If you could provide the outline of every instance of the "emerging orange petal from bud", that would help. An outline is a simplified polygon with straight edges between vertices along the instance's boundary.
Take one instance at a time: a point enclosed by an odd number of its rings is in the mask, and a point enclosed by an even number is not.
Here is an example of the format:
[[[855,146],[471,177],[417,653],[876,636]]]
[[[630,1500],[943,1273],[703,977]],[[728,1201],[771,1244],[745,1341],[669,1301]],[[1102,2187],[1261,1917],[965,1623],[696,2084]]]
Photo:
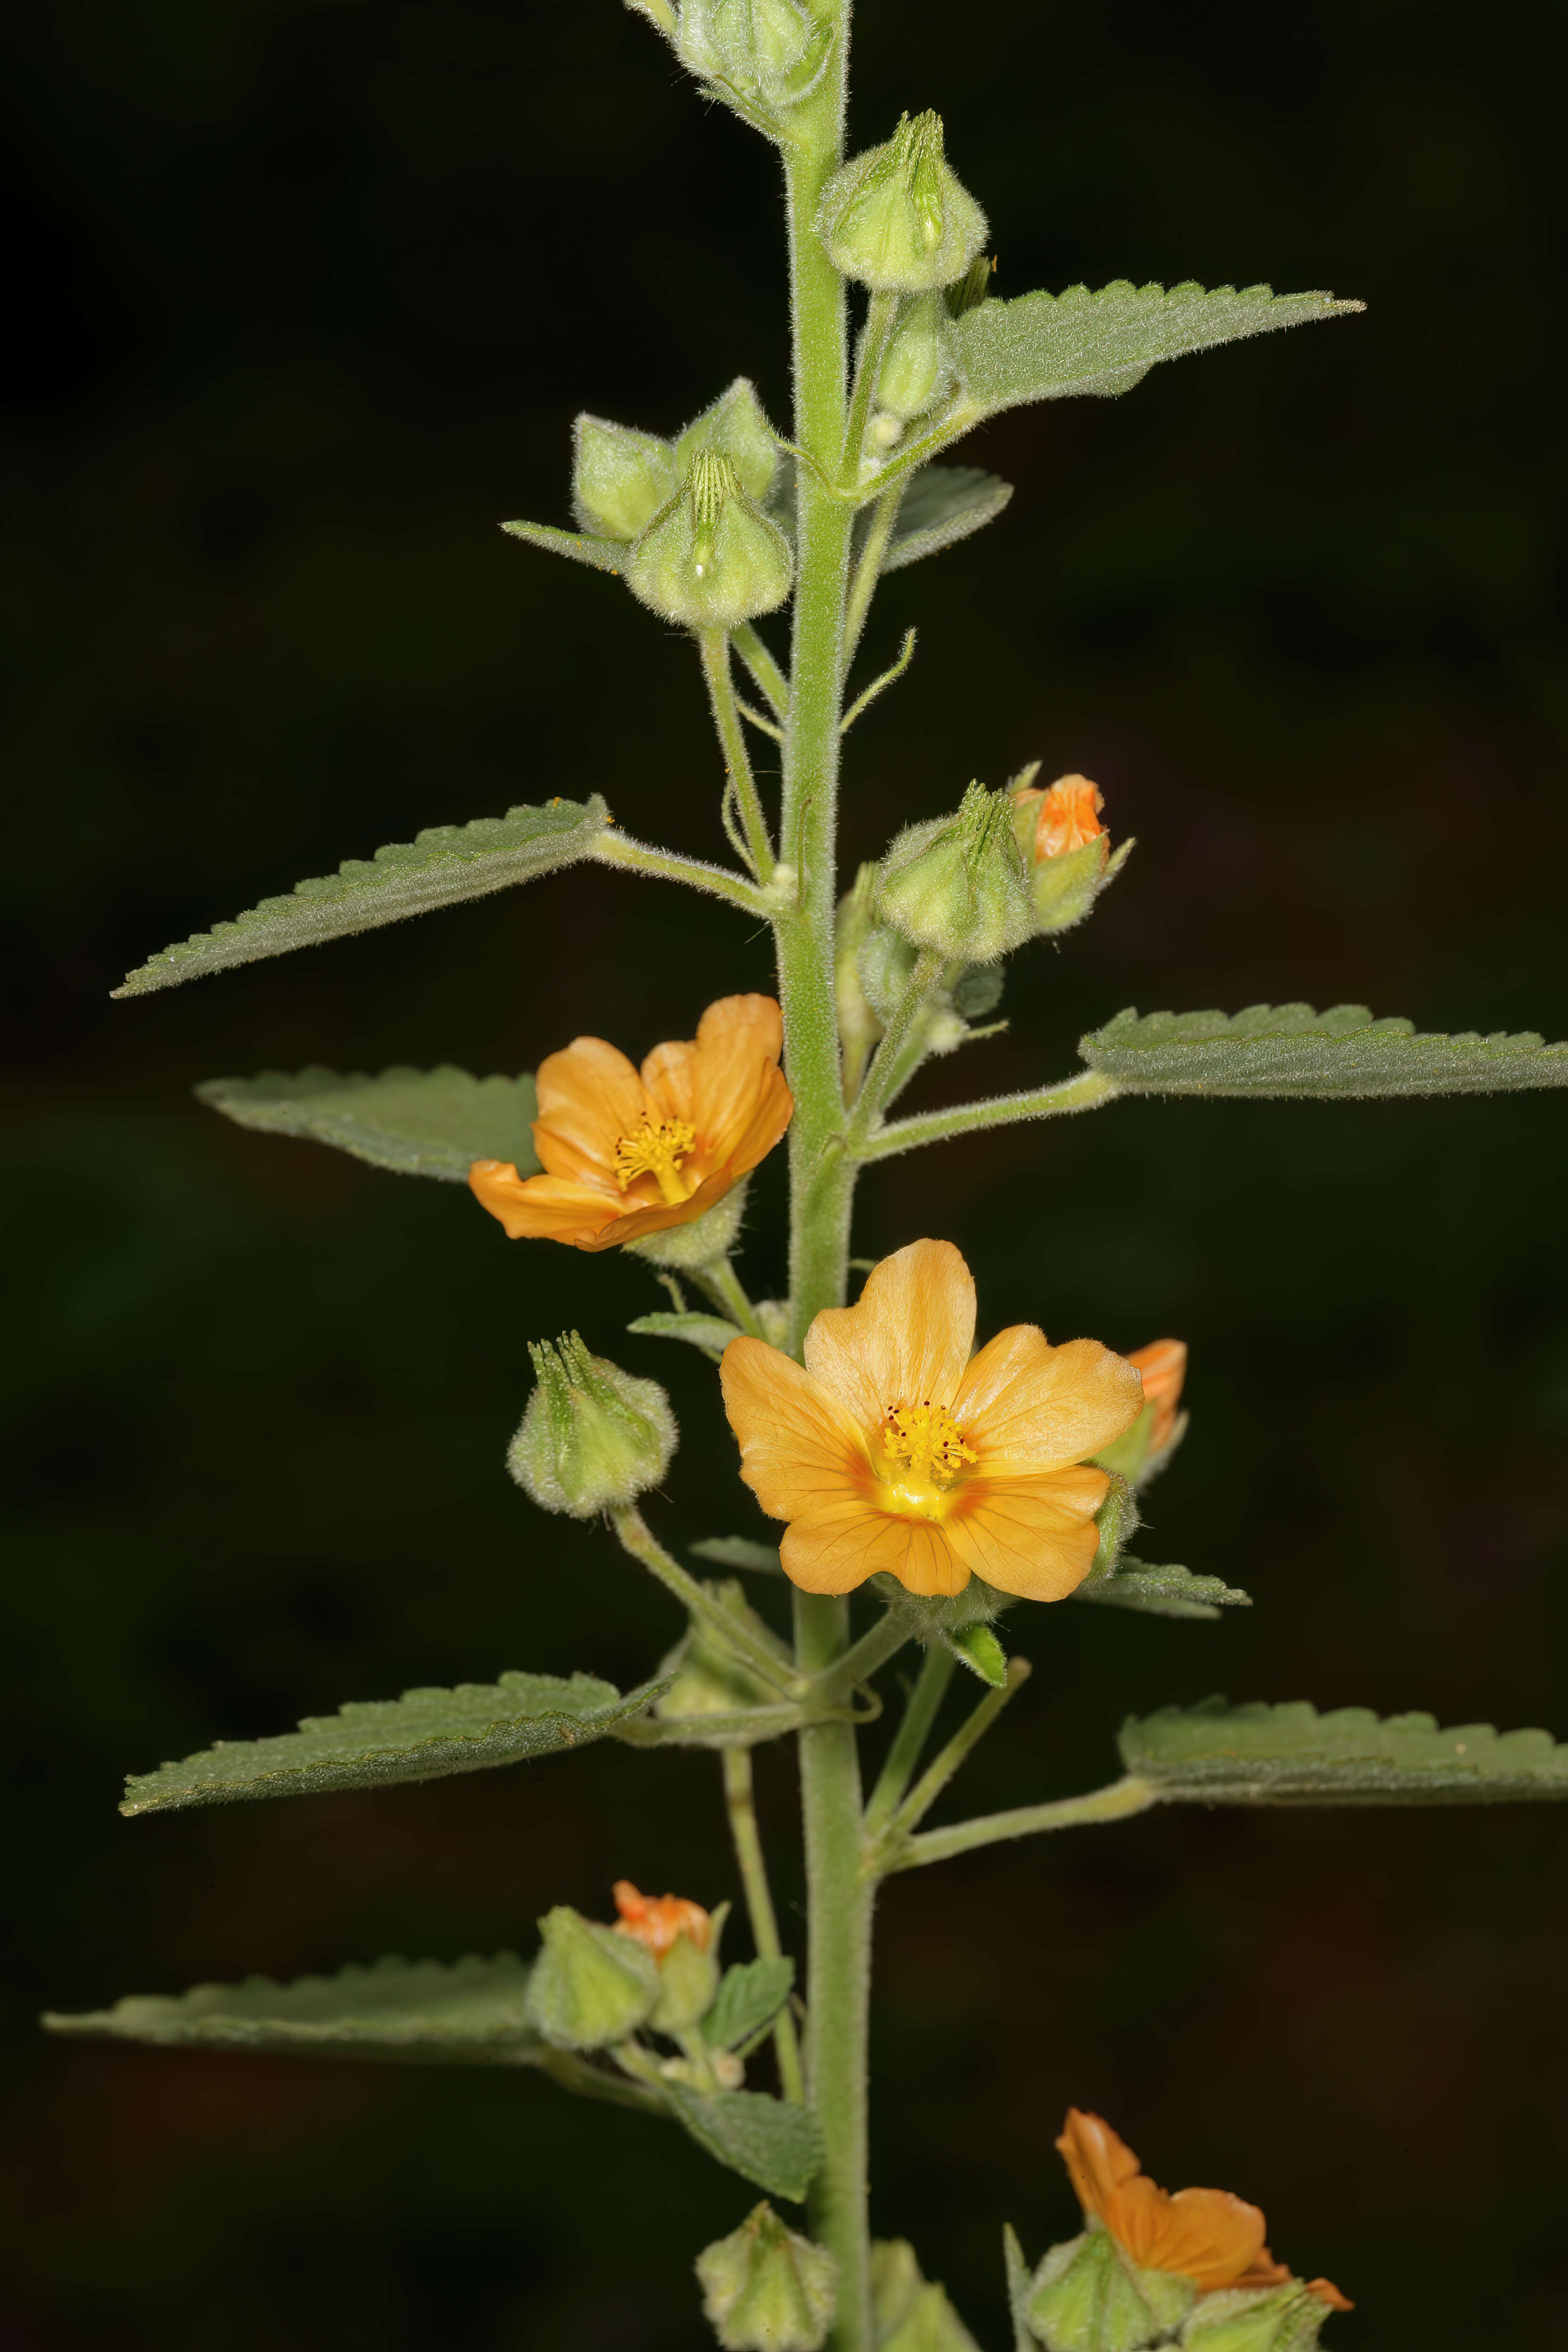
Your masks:
[[[1187,1365],[1188,1349],[1185,1342],[1173,1339],[1161,1339],[1130,1353],[1128,1359],[1141,1372],[1145,1401],[1155,1407],[1148,1444],[1149,1454],[1159,1454],[1169,1443],[1175,1423]]]
[[[1104,805],[1103,797],[1095,784],[1079,773],[1062,777],[1042,791],[1029,786],[1014,793],[1016,822],[1029,828],[1026,840],[1020,829],[1020,843],[1032,864],[1069,854],[1107,831],[1100,816]]]
[[[706,1909],[693,1901],[669,1894],[656,1897],[643,1895],[628,1879],[616,1882],[612,1891],[619,1916],[616,1925],[618,1931],[636,1939],[661,1960],[682,1934],[700,1951],[707,1949],[711,1932],[711,1916]]]
[[[534,1145],[543,1173],[522,1180],[514,1164],[479,1160],[469,1170],[470,1189],[511,1237],[549,1237],[592,1252],[617,1246],[697,1219],[714,1207],[779,1142],[790,1121],[794,1101],[779,1066],[783,1036],[780,1007],[772,997],[743,994],[717,1001],[703,1013],[695,1040],[661,1044],[637,1068],[611,1044],[586,1036],[544,1059],[536,1076],[540,1116],[533,1124]]]
[[[780,1548],[784,1572],[805,1591],[844,1594],[882,1571],[922,1597],[955,1596],[976,1576],[1004,1593],[1045,1601],[1066,1598],[1087,1575],[1098,1547],[1094,1516],[1110,1488],[1107,1474],[1088,1461],[1138,1420],[1145,1399],[1136,1370],[1093,1339],[1054,1347],[1032,1326],[1006,1328],[971,1360],[976,1313],[974,1284],[957,1249],[927,1239],[898,1252],[873,1269],[858,1306],[819,1313],[806,1335],[804,1367],[756,1339],[732,1340],[721,1366],[726,1410],[742,1449],[742,1475],[769,1515],[789,1522]]]
[[[1203,2294],[1227,2288],[1263,2288],[1285,2284],[1293,2276],[1288,2267],[1273,2260],[1266,2242],[1266,2220],[1260,2210],[1226,2191],[1192,2188],[1170,2194],[1143,2175],[1139,2159],[1106,2122],[1093,2114],[1069,2108],[1058,2146],[1087,2218],[1099,2220],[1138,2267],[1166,2271],[1191,2278]],[[1335,2308],[1353,2308],[1329,2281],[1311,2281],[1310,2290]]]

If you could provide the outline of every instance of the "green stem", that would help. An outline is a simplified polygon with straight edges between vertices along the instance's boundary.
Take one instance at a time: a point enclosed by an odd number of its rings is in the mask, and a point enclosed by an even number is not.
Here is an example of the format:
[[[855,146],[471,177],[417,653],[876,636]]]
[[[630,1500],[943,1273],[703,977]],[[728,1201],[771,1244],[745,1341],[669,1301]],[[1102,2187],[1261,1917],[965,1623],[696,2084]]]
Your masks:
[[[889,1857],[897,1853],[1031,1673],[1027,1661],[1015,1657],[1008,1664],[1006,1681],[1001,1688],[987,1693],[890,1817],[868,1857],[868,1867],[877,1875],[886,1874]]]
[[[712,1303],[720,1307],[745,1335],[760,1339],[763,1335],[755,1310],[735,1274],[730,1259],[726,1256],[713,1261],[710,1265],[689,1268],[691,1278],[707,1295]]]
[[[936,1642],[926,1649],[919,1675],[867,1809],[866,1826],[868,1837],[879,1832],[902,1800],[957,1665],[952,1654]]]
[[[599,835],[590,855],[599,862],[682,883],[726,899],[751,915],[766,917],[770,910],[768,901],[748,878],[701,860],[689,858],[644,844],[615,828]]]
[[[847,657],[853,658],[881,572],[883,561],[906,487],[901,478],[882,494],[877,504],[865,544],[858,562],[847,605],[846,629]]]
[[[660,1547],[635,1506],[626,1506],[610,1513],[615,1531],[624,1549],[642,1564],[680,1601],[683,1607],[752,1672],[787,1698],[797,1699],[804,1694],[800,1678],[743,1623],[722,1606]]]
[[[845,1131],[844,1150],[851,1160],[863,1156],[864,1141],[885,1103],[913,1071],[903,1067],[914,1053],[914,1066],[918,1067],[917,1026],[930,995],[946,970],[946,960],[938,950],[927,949],[919,952],[904,993],[893,1011],[879,1045]]]
[[[900,654],[893,663],[864,689],[846,712],[841,722],[840,733],[847,733],[871,703],[905,673],[912,658],[917,640],[917,630],[911,625],[906,632]]]
[[[789,704],[789,683],[752,623],[744,622],[731,633],[731,644],[769,704],[774,717],[781,721],[787,718]]]
[[[1097,1108],[1122,1091],[1114,1080],[1092,1069],[1053,1086],[986,1101],[974,1102],[901,1120],[850,1139],[849,1149],[861,1160],[876,1160],[923,1145],[981,1130]]]
[[[843,487],[852,490],[858,487],[860,460],[873,395],[902,299],[897,293],[878,291],[871,296],[845,436],[840,467]]]
[[[814,1703],[830,1705],[846,1696],[858,1685],[865,1682],[912,1637],[910,1622],[900,1611],[887,1609],[880,1619],[813,1684],[811,1696]]]
[[[1161,1801],[1154,1784],[1130,1775],[1101,1790],[1079,1797],[1000,1812],[910,1838],[883,1865],[884,1875],[936,1863],[993,1843],[1041,1832],[1098,1824],[1132,1816]]]
[[[730,1747],[722,1751],[723,1783],[730,1826],[756,1950],[761,1958],[777,1958],[783,1954],[755,1812],[752,1766],[750,1749]],[[781,2084],[785,2098],[804,2105],[805,2090],[800,2053],[794,2018],[786,2002],[773,2028]]]
[[[839,2305],[832,2338],[836,2352],[872,2352],[868,2205],[867,2060],[873,1885],[863,1874],[863,1828],[857,1738],[852,1726],[835,1724],[810,1727],[798,1735],[811,1933],[805,2061],[811,2101],[822,2135],[825,2162],[811,2191],[812,2232],[836,2256]],[[845,1600],[796,1592],[796,1661],[804,1671],[824,1672],[847,1650],[848,1613]]]
[[[734,693],[728,635],[721,630],[698,631],[698,642],[713,714],[730,780],[734,789],[752,866],[764,887],[773,877],[774,862]]]

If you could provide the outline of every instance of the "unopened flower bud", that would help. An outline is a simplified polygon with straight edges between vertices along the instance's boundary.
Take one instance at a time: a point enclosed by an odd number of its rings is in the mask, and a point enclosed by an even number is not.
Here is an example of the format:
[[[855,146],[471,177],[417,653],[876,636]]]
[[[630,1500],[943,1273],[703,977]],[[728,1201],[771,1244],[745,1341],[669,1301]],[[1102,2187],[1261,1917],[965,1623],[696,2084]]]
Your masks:
[[[1108,2231],[1097,2227],[1047,2252],[1034,2278],[1027,2311],[1028,2324],[1047,2352],[1079,2352],[1091,2345],[1097,2352],[1146,2352],[1146,2347],[1166,2342],[1195,2304],[1197,2289],[1192,2280],[1176,2273],[1137,2267]]]
[[[731,457],[706,447],[698,450],[684,487],[649,523],[630,551],[626,576],[635,594],[665,618],[693,628],[728,630],[780,604],[790,592],[794,561],[787,540],[746,495]]]
[[[1120,870],[1133,844],[1128,840],[1111,857],[1109,835],[1100,818],[1104,798],[1091,781],[1076,773],[1060,778],[1045,790],[1032,784],[1039,765],[1036,762],[1012,787],[1015,834],[1029,866],[1037,929],[1044,934],[1062,931],[1082,919],[1099,894]]]
[[[623,2040],[649,2019],[659,1992],[659,1966],[645,1946],[605,1925],[585,1919],[569,1906],[557,1906],[540,1924],[543,1946],[530,1977],[525,2006],[530,2022],[551,2046],[573,2050],[600,2048]]]
[[[677,2036],[692,2029],[710,2007],[720,1983],[716,1944],[723,1915],[710,1915],[696,1902],[670,1895],[660,1897],[645,1897],[629,1880],[621,1880],[613,1889],[619,1917],[615,1932],[635,1940],[654,1956],[658,1970],[658,1991],[647,2021],[659,2032]]]
[[[986,217],[945,163],[942,121],[933,111],[912,118],[903,115],[892,140],[851,160],[829,181],[818,213],[817,227],[837,268],[877,291],[915,294],[939,289],[963,277],[986,238]]]
[[[576,418],[574,428],[573,504],[579,523],[589,533],[627,541],[635,539],[678,488],[682,474],[669,444],[657,436],[584,414]]]
[[[1321,2279],[1307,2283],[1292,2278],[1285,2285],[1261,2290],[1232,2289],[1203,2296],[1189,2318],[1180,2342],[1201,2352],[1310,2352],[1319,2344],[1321,2329],[1331,2310],[1354,2307],[1330,2281]]]
[[[1185,1434],[1188,1417],[1178,1411],[1187,1362],[1187,1344],[1178,1339],[1163,1339],[1130,1352],[1126,1360],[1140,1371],[1145,1400],[1143,1410],[1129,1430],[1094,1458],[1102,1465],[1140,1487],[1163,1467]]]
[[[508,1465],[513,1476],[540,1507],[583,1518],[627,1503],[662,1479],[676,1444],[677,1427],[666,1393],[657,1382],[634,1377],[588,1352],[578,1333],[529,1347],[538,1381],[508,1454]]]
[[[1036,929],[1027,870],[1014,837],[1009,796],[972,782],[953,817],[910,828],[894,841],[881,865],[877,911],[916,946],[971,963],[988,963],[1026,940]]]
[[[677,52],[689,69],[713,83],[720,97],[760,101],[764,109],[792,106],[809,92],[823,68],[832,38],[831,20],[818,20],[796,0],[682,0],[676,39]]]
[[[764,503],[774,483],[781,452],[752,382],[739,376],[720,397],[681,434],[675,447],[679,479],[689,473],[700,450],[707,449],[730,459],[744,494],[756,503]]]
[[[820,2352],[836,2309],[836,2263],[828,2251],[788,2229],[763,2200],[734,2233],[707,2248],[697,2259],[696,2269],[704,2294],[704,2313],[726,2352]]]
[[[921,295],[908,306],[889,341],[878,379],[875,396],[878,410],[903,422],[928,410],[946,387],[952,374],[946,337],[948,312],[940,294]]]

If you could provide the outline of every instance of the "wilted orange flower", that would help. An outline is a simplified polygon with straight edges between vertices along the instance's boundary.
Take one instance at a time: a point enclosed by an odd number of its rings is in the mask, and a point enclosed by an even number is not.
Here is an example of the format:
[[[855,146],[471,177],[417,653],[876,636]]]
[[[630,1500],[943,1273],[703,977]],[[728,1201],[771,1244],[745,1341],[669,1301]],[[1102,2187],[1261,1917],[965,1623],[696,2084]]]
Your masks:
[[[1107,831],[1099,817],[1105,803],[1098,787],[1081,774],[1062,776],[1045,790],[1027,787],[1014,794],[1015,811],[1035,811],[1034,827],[1027,852],[1031,865],[1077,850]]]
[[[693,1901],[669,1894],[658,1897],[644,1896],[628,1879],[616,1882],[612,1890],[619,1916],[616,1924],[618,1931],[637,1939],[660,1960],[682,1934],[700,1950],[706,1950],[711,1935],[711,1917],[707,1910]]]
[[[1148,1448],[1151,1454],[1163,1451],[1173,1432],[1189,1354],[1185,1342],[1172,1339],[1163,1339],[1130,1352],[1127,1360],[1141,1371],[1145,1401],[1154,1407]]]
[[[477,1160],[469,1170],[469,1186],[510,1237],[549,1237],[592,1252],[606,1249],[695,1219],[710,1208],[780,1140],[792,1117],[793,1097],[778,1066],[783,1041],[780,1008],[773,998],[750,993],[720,1000],[703,1013],[695,1040],[656,1046],[638,1070],[616,1047],[596,1037],[581,1037],[544,1060],[537,1074],[539,1114],[531,1130],[543,1173],[522,1180],[512,1163]]]
[[[1287,2266],[1274,2261],[1265,2242],[1267,2222],[1261,2210],[1226,2191],[1189,2188],[1171,2195],[1143,2175],[1137,2157],[1108,2125],[1096,2115],[1069,2108],[1062,2134],[1056,2142],[1087,2218],[1098,2219],[1136,2265],[1186,2275],[1205,2294],[1225,2288],[1262,2288],[1284,2284],[1293,2276]],[[1353,2307],[1329,2281],[1310,2281],[1309,2290],[1337,2309]]]
[[[1096,1341],[1080,1339],[1053,1349],[1034,1326],[1005,1328],[970,1361],[976,1315],[974,1285],[961,1254],[948,1243],[922,1239],[887,1258],[871,1273],[858,1306],[819,1313],[805,1337],[805,1366],[751,1338],[731,1341],[721,1364],[726,1410],[742,1449],[742,1475],[769,1515],[790,1522],[780,1547],[784,1571],[805,1591],[843,1594],[884,1570],[918,1595],[954,1595],[974,1573],[1005,1593],[1043,1601],[1065,1598],[1085,1577],[1098,1547],[1093,1517],[1110,1488],[1107,1474],[1084,1460],[1128,1428],[1142,1408],[1142,1386],[1133,1368]]]

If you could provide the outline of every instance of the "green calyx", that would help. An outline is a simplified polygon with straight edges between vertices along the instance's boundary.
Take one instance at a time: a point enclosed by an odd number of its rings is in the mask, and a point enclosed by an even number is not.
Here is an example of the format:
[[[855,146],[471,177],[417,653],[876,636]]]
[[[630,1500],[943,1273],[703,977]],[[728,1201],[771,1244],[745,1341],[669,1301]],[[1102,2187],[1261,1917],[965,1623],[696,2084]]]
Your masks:
[[[1301,2282],[1293,2279],[1281,2287],[1259,2290],[1227,2290],[1204,2296],[1191,2314],[1179,2342],[1198,2348],[1198,2352],[1313,2352],[1331,2306]]]
[[[910,828],[895,840],[882,862],[877,893],[878,914],[918,948],[938,952],[950,960],[986,965],[1024,942],[1037,929],[1028,874],[1014,835],[1009,795],[972,782],[953,817]]]
[[[774,485],[780,461],[779,446],[752,382],[743,376],[736,378],[723,394],[682,433],[675,446],[677,481],[689,475],[700,450],[708,449],[731,459],[744,495],[758,504],[765,503]]]
[[[825,65],[834,32],[830,20],[819,20],[795,0],[682,0],[673,42],[683,63],[758,128],[770,129],[768,116],[775,110],[788,110],[810,93]]]
[[[986,216],[945,163],[942,118],[928,111],[913,118],[904,114],[891,141],[848,162],[828,183],[817,216],[817,227],[835,267],[878,292],[917,294],[933,292],[964,278],[986,238]]]
[[[1047,2352],[1148,2352],[1146,2348],[1169,2340],[1194,2307],[1197,2291],[1192,2281],[1176,2273],[1138,2268],[1107,2231],[1095,2224],[1078,2238],[1048,2250],[1032,2281],[1027,2306],[1028,2326]]]
[[[925,2282],[911,2245],[901,2241],[874,2242],[871,2249],[870,2266],[874,2327],[878,2352],[979,2352],[975,2341],[955,2312],[942,2285]]]
[[[930,409],[952,379],[947,344],[948,310],[940,295],[933,293],[915,298],[906,308],[889,342],[878,377],[875,398],[879,415],[889,417],[900,425]]]
[[[508,1468],[533,1501],[542,1508],[583,1518],[628,1504],[639,1494],[660,1483],[675,1448],[678,1428],[666,1394],[657,1382],[634,1377],[588,1351],[579,1334],[529,1346],[537,1382],[508,1454]]]
[[[717,1949],[719,1923],[715,1914],[715,1927],[707,1948],[700,1948],[683,1932],[656,1963],[658,1975],[658,1993],[647,2021],[654,2030],[675,2038],[690,2032],[712,2006],[721,1979]]]
[[[633,541],[679,487],[680,470],[670,444],[654,436],[583,413],[574,425],[573,507],[577,520],[586,532],[624,541]]]
[[[661,1992],[658,1963],[641,1943],[610,1927],[586,1919],[568,1906],[557,1906],[539,1923],[543,1945],[529,1981],[525,2010],[530,2023],[552,2047],[575,2051],[602,2048],[624,2040],[649,2019]]]
[[[836,2309],[836,2263],[828,2250],[789,2230],[763,2200],[731,2235],[708,2247],[697,2259],[696,2271],[704,2294],[704,2313],[726,2352],[820,2352]]]
[[[728,631],[781,604],[791,591],[794,556],[785,537],[747,496],[734,460],[722,452],[705,445],[698,448],[683,487],[652,520],[631,549],[626,577],[635,595],[663,617],[691,628]]]

